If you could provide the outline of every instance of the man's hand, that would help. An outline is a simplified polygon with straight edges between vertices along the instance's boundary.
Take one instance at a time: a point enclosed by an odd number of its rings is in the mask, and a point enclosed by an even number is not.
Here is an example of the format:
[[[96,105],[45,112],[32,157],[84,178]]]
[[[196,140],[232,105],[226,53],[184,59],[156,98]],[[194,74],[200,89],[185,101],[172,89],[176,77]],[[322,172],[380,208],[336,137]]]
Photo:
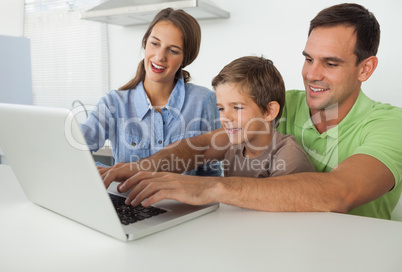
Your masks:
[[[141,204],[144,206],[149,206],[163,199],[173,199],[185,203],[195,205],[202,205],[214,202],[216,202],[219,185],[216,179],[221,179],[216,177],[201,177],[161,172],[157,173],[145,172],[139,172],[117,187],[121,193],[127,192],[131,190],[126,200],[126,204],[135,206]]]
[[[106,186],[107,189],[113,181],[118,181],[122,182],[128,179],[139,171],[136,163],[119,163],[111,167],[106,168],[100,167],[98,167],[98,170],[101,176],[105,186]]]

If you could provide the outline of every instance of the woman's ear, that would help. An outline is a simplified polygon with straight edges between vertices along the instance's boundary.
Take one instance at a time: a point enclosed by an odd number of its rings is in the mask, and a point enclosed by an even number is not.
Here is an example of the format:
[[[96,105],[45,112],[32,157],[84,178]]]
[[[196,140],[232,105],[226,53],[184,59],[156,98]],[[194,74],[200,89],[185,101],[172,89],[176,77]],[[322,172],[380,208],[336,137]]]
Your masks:
[[[278,115],[280,110],[280,106],[278,102],[276,101],[272,101],[267,104],[267,109],[265,115],[265,117],[266,121],[270,122],[274,120]]]
[[[358,78],[360,82],[364,82],[365,81],[372,75],[378,64],[378,59],[376,56],[372,56],[368,58],[361,62],[361,71]]]

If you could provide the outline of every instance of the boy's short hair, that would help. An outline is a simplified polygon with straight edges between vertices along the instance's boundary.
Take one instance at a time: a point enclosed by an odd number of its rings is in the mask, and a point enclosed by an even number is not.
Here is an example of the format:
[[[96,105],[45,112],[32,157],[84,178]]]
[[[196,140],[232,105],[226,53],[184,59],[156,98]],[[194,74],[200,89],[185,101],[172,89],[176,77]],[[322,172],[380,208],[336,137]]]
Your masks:
[[[285,102],[285,86],[281,75],[274,65],[272,61],[263,57],[250,56],[246,56],[237,59],[226,65],[212,81],[212,85],[215,90],[219,84],[229,83],[236,84],[241,92],[248,94],[258,106],[264,114],[267,112],[267,106],[269,102],[276,101],[280,104],[280,109],[278,115],[275,119],[276,126],[279,122]]]

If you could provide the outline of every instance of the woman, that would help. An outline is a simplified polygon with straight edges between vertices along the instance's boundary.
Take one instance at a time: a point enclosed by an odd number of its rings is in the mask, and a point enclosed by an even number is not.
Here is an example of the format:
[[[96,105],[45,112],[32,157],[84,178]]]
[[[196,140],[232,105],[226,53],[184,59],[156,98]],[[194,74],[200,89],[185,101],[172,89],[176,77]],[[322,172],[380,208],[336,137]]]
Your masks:
[[[152,155],[164,147],[181,139],[187,138],[213,130],[220,126],[216,103],[215,93],[206,88],[189,83],[190,74],[182,69],[193,62],[197,56],[200,48],[201,34],[200,26],[196,20],[184,11],[167,8],[158,13],[149,26],[142,40],[142,46],[145,51],[144,58],[138,65],[136,76],[117,91],[112,91],[100,100],[96,108],[81,127],[89,147],[92,151],[96,151],[103,146],[106,139],[110,140],[116,162],[133,162],[145,157]],[[202,166],[197,169],[197,175],[221,175],[220,166],[216,165]],[[172,157],[172,161],[159,163],[176,163]]]

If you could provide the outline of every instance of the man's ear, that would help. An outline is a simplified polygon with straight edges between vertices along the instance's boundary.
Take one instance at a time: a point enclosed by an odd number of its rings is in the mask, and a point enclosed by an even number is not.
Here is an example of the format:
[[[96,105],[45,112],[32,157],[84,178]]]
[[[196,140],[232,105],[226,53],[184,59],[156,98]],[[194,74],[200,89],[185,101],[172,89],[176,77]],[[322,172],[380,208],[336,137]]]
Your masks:
[[[280,110],[280,106],[278,102],[276,101],[272,101],[267,104],[267,109],[265,115],[265,120],[269,122],[273,121],[278,115],[278,114]]]
[[[372,75],[376,68],[378,64],[378,58],[375,56],[371,56],[363,61],[359,64],[361,67],[360,73],[358,78],[360,82],[363,82],[367,80]]]

